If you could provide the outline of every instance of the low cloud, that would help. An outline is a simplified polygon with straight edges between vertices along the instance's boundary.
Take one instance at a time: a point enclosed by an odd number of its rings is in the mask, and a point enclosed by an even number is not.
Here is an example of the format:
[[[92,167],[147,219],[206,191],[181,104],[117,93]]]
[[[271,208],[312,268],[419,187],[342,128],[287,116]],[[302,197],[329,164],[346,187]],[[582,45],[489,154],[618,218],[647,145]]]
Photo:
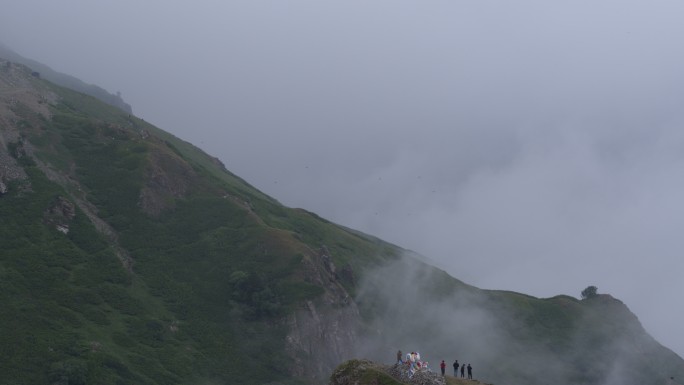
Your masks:
[[[440,360],[446,360],[450,372],[455,359],[461,364],[471,364],[474,369],[474,377],[484,382],[531,383],[547,383],[551,378],[560,383],[637,384],[645,377],[663,379],[681,371],[681,361],[669,356],[644,330],[637,320],[621,302],[605,294],[582,304],[567,298],[559,298],[550,302],[515,293],[483,291],[450,277],[444,272],[425,264],[411,254],[372,270],[363,276],[355,300],[372,321],[360,339],[356,357],[372,359],[389,364],[394,363],[397,349],[405,353],[419,352],[422,360],[428,362],[433,371],[438,371]],[[656,363],[648,363],[648,356],[664,359]]]

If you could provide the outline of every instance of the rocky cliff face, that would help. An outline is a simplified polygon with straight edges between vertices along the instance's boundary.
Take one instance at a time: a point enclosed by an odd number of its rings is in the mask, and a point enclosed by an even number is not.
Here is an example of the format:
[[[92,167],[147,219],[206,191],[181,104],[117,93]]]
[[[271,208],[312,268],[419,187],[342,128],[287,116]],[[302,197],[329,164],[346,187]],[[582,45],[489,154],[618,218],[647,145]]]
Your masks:
[[[61,233],[69,234],[72,221],[79,210],[86,215],[95,228],[108,240],[113,250],[129,273],[134,273],[132,255],[119,241],[120,234],[100,215],[97,205],[90,200],[88,188],[80,183],[75,170],[76,166],[57,168],[36,155],[29,138],[43,130],[43,126],[52,119],[49,105],[59,98],[42,84],[38,77],[32,76],[28,68],[5,61],[0,61],[0,163],[0,197],[12,188],[13,182],[23,180],[30,183],[22,162],[28,162],[42,171],[46,177],[64,188],[66,194],[55,197],[43,210],[43,223]],[[309,380],[315,383],[327,380],[331,372],[340,362],[353,357],[361,324],[359,310],[340,280],[341,276],[349,283],[354,279],[351,269],[340,272],[334,264],[330,251],[323,247],[319,250],[309,250],[303,258],[300,275],[302,280],[323,289],[323,294],[315,299],[303,301],[296,310],[280,321],[287,329],[286,352],[294,364],[289,367],[292,376]],[[142,212],[154,218],[173,209],[178,200],[186,199],[196,183],[202,183],[201,176],[178,152],[162,140],[144,131],[144,135],[119,123],[99,122],[110,137],[99,134],[96,127],[93,131],[94,140],[102,142],[117,140],[128,141],[144,141],[156,147],[146,155],[144,165],[144,181],[139,193],[137,205]],[[250,217],[260,224],[265,225],[246,201],[226,194],[248,209]],[[210,161],[225,172],[225,167],[214,158]]]
[[[0,151],[0,196],[1,196],[7,193],[9,188],[9,183],[14,180],[21,180],[26,179],[26,175],[24,171],[17,163],[17,161],[6,152]],[[0,146],[5,139],[3,136],[0,130]]]
[[[339,280],[336,268],[332,261],[328,250],[324,248],[305,259],[305,273],[307,281],[323,288],[325,292],[321,297],[313,301],[306,301],[304,305],[287,319],[289,330],[287,338],[287,349],[294,362],[293,369],[294,375],[312,380],[319,380],[327,378],[332,370],[341,362],[354,357],[355,349],[359,338],[358,334],[361,324],[361,319],[358,308]]]
[[[182,198],[187,194],[193,181],[197,176],[194,170],[174,153],[170,151],[167,152],[154,154],[150,159],[147,168],[146,186],[141,190],[139,198],[139,205],[144,212],[152,216],[157,216],[166,210],[173,207],[174,198]]]
[[[32,123],[16,113],[22,109],[32,111],[36,119],[48,119],[50,114],[45,102],[55,99],[55,95],[46,90],[37,89],[26,76],[28,71],[25,67],[19,66],[8,61],[0,59],[0,102],[0,195],[7,193],[11,181],[18,180],[25,180],[27,176],[23,169],[19,164],[18,160],[27,156],[27,149],[24,144],[22,130]]]
[[[64,197],[58,196],[54,201],[45,211],[44,216],[44,222],[50,226],[54,227],[55,229],[64,234],[68,234],[70,229],[70,224],[76,214],[76,209],[74,204]]]

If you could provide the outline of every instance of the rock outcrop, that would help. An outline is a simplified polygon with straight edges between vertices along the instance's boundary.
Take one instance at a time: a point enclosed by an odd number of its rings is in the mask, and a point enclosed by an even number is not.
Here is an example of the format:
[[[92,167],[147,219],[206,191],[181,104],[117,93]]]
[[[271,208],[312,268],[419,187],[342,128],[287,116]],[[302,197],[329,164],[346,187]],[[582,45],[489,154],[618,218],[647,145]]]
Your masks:
[[[397,364],[390,366],[380,364],[367,360],[360,360],[354,359],[343,363],[335,369],[330,377],[329,385],[355,385],[388,384],[433,385],[446,385],[446,378],[439,374],[427,369],[416,371],[413,375],[409,374],[409,369],[407,365]]]
[[[412,375],[407,364],[396,364],[386,369],[387,373],[396,379],[403,383],[414,385],[446,385],[446,378],[430,369],[417,370]]]
[[[381,383],[388,385],[401,385],[401,382],[391,377],[387,372],[387,367],[368,360],[362,360],[354,359],[341,364],[333,371],[329,381],[329,385],[368,385]]]
[[[70,223],[76,215],[76,209],[75,205],[64,197],[58,196],[44,214],[44,222],[62,233],[67,234],[70,229]]]
[[[163,211],[172,207],[175,199],[183,197],[187,194],[196,175],[195,171],[185,162],[176,155],[171,152],[165,153],[160,153],[151,154],[147,169],[146,184],[140,192],[139,200],[139,204],[142,210],[149,215],[155,217],[162,213]]]
[[[409,366],[404,364],[385,365],[379,364],[369,360],[357,359],[352,359],[341,364],[331,374],[328,385],[375,385],[379,384],[390,385],[476,385],[489,385],[477,380],[455,378],[449,375],[443,376],[439,373],[427,369],[419,370],[411,375],[409,371]]]
[[[361,324],[361,320],[358,308],[339,280],[327,249],[323,248],[311,257],[304,260],[306,267],[306,280],[313,284],[324,288],[325,292],[320,298],[314,301],[309,301],[287,319],[289,333],[286,338],[288,355],[293,359],[292,374],[297,376],[314,380],[318,380],[326,378],[337,364],[353,357]]]

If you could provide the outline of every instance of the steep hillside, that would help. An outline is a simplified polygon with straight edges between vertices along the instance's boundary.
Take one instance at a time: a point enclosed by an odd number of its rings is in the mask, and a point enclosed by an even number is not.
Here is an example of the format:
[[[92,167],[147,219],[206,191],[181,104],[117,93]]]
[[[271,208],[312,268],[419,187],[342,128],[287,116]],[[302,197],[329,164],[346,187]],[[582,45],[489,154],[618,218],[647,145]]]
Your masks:
[[[50,84],[30,75],[30,69],[4,61],[0,63],[0,182],[3,190],[0,199],[3,300],[3,327],[18,332],[3,335],[3,345],[12,346],[1,360],[3,379],[20,379],[26,383],[45,383],[61,377],[106,378],[144,383],[183,383],[217,379],[223,382],[246,383],[268,382],[299,375],[305,377],[324,376],[320,369],[291,365],[289,355],[300,357],[320,353],[322,371],[343,359],[346,326],[353,330],[355,310],[344,287],[353,286],[353,268],[396,255],[395,247],[370,241],[341,229],[305,211],[286,209],[222,168],[220,163],[191,146],[131,116],[88,97]],[[319,352],[314,345],[331,346],[326,335],[313,341],[308,329],[326,327],[339,351]],[[338,324],[338,314],[350,313],[350,325]],[[324,310],[341,309],[327,316]]]
[[[96,99],[46,82],[24,66],[0,59],[0,307],[0,328],[13,332],[0,334],[0,383],[65,384],[192,384],[326,383],[333,369],[347,358],[362,357],[391,362],[397,349],[418,349],[433,361],[458,359],[472,361],[478,378],[494,383],[517,384],[570,383],[603,384],[621,378],[623,384],[658,384],[670,376],[684,376],[684,361],[649,337],[625,305],[607,295],[581,301],[568,297],[538,299],[514,293],[481,290],[465,284],[428,265],[410,253],[372,237],[336,225],[304,210],[287,208],[257,190],[196,147]]]

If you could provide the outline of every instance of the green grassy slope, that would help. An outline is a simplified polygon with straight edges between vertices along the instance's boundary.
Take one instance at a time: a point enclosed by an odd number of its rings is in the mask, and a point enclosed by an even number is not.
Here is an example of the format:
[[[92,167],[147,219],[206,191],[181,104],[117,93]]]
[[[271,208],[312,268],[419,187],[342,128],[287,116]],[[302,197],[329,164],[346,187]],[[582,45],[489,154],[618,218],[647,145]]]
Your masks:
[[[0,198],[0,275],[3,330],[15,330],[3,335],[0,383],[103,383],[133,383],[144,384],[220,382],[225,383],[263,383],[290,378],[284,346],[285,327],[281,320],[303,300],[317,298],[324,289],[303,280],[300,263],[327,244],[340,263],[351,263],[353,256],[370,260],[397,252],[391,246],[372,243],[304,211],[286,208],[227,171],[195,147],[91,97],[55,86],[47,87],[61,97],[51,108],[52,118],[47,119],[26,104],[16,103],[11,109],[20,123],[21,139],[7,144],[7,150],[28,173],[29,179],[10,182],[9,192]],[[46,213],[61,196],[77,208],[67,235],[60,233],[46,219]],[[77,203],[85,201],[116,236],[99,233]],[[141,207],[141,191],[147,191],[160,209],[150,212]],[[121,248],[133,262],[130,272],[119,262]],[[45,176],[45,166],[64,179],[51,181]]]

